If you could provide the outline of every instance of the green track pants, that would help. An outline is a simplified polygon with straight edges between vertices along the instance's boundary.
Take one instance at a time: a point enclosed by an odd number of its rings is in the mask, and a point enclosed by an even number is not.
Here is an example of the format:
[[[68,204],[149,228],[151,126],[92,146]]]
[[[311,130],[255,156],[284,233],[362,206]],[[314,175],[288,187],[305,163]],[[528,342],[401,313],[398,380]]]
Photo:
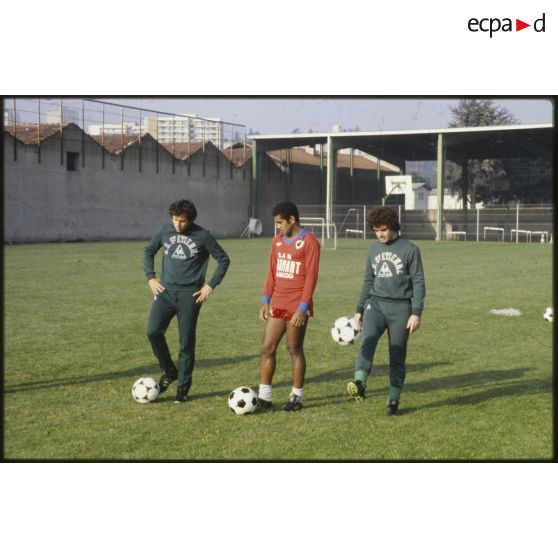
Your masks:
[[[198,289],[193,288],[186,290],[177,290],[171,291],[167,289],[156,297],[152,305],[147,328],[147,335],[155,355],[163,372],[169,377],[178,379],[178,387],[185,389],[187,393],[192,383],[192,377],[195,361],[196,327],[201,305],[197,303],[192,295]],[[177,316],[179,332],[179,351],[178,366],[172,361],[165,335],[173,316]]]
[[[359,376],[364,372],[366,377],[370,374],[378,341],[387,328],[389,341],[389,376],[390,386],[396,390],[403,388],[406,373],[405,364],[409,332],[406,328],[407,322],[411,314],[411,305],[410,301],[395,302],[371,298],[366,305],[363,317],[363,329],[360,336],[362,340],[360,348],[356,358],[355,369],[355,377]]]

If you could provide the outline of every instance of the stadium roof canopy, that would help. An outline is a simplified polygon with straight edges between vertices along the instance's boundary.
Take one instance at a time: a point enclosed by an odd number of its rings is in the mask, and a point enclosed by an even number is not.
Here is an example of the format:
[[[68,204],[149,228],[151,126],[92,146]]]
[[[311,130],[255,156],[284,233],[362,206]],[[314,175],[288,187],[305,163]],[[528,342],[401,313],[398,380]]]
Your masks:
[[[553,124],[540,124],[538,125],[517,125],[459,128],[390,131],[292,134],[266,135],[256,135],[251,138],[257,142],[258,150],[265,151],[306,145],[325,144],[331,139],[336,150],[346,148],[355,148],[400,166],[407,160],[437,160],[438,135],[443,135],[447,159],[460,163],[466,160],[477,159],[528,158],[543,158],[551,160],[552,152]]]
[[[498,159],[519,158],[552,160],[554,129],[553,124],[539,124],[537,125],[515,125],[414,130],[358,132],[334,132],[299,134],[255,135],[251,137],[254,151],[258,153],[273,150],[307,145],[326,144],[328,160],[335,161],[336,152],[341,149],[352,148],[360,150],[384,161],[388,161],[404,169],[406,161],[437,160],[438,218],[438,230],[437,239],[441,239],[441,230],[443,206],[443,181],[445,160],[451,160],[458,164],[474,159]],[[331,220],[334,197],[332,193],[335,183],[335,165],[328,165],[326,193],[326,220]],[[257,215],[257,181],[259,174],[259,157],[252,157],[255,186],[252,201],[252,215]]]

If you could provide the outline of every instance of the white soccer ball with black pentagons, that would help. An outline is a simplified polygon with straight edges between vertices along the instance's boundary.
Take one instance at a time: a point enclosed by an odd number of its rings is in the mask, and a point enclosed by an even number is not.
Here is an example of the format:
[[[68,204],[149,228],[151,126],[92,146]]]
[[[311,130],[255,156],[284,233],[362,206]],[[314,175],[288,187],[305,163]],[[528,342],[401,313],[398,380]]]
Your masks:
[[[257,395],[255,391],[248,387],[242,386],[235,389],[230,393],[228,401],[229,408],[237,415],[241,415],[253,413],[257,407]]]
[[[543,316],[546,321],[553,322],[553,308],[551,307],[547,307],[545,311]]]
[[[361,328],[359,323],[355,318],[344,316],[337,319],[331,329],[331,336],[334,341],[340,345],[345,346],[353,344],[360,334]]]
[[[155,400],[159,396],[160,390],[159,385],[152,377],[141,377],[133,384],[132,391],[132,395],[135,401],[141,404],[149,403]]]

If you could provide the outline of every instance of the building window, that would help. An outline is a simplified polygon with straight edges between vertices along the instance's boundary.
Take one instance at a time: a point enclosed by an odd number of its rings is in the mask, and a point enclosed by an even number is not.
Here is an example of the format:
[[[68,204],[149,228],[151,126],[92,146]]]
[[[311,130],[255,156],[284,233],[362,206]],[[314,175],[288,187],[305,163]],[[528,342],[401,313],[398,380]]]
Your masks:
[[[70,171],[76,171],[78,166],[78,162],[79,154],[78,152],[67,152],[67,158],[66,156],[67,166],[67,170]]]
[[[418,193],[418,199],[420,200],[424,200],[424,193]]]

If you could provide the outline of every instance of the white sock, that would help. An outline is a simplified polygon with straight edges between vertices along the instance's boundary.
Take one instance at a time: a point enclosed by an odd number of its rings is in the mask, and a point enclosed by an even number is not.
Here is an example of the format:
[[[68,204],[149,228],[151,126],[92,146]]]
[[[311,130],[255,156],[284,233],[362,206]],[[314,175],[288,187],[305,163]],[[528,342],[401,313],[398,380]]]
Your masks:
[[[303,402],[304,398],[304,388],[297,388],[293,387],[291,393],[292,393],[299,397]]]
[[[259,387],[258,397],[261,399],[268,401],[272,401],[272,385],[268,385],[260,384]]]

